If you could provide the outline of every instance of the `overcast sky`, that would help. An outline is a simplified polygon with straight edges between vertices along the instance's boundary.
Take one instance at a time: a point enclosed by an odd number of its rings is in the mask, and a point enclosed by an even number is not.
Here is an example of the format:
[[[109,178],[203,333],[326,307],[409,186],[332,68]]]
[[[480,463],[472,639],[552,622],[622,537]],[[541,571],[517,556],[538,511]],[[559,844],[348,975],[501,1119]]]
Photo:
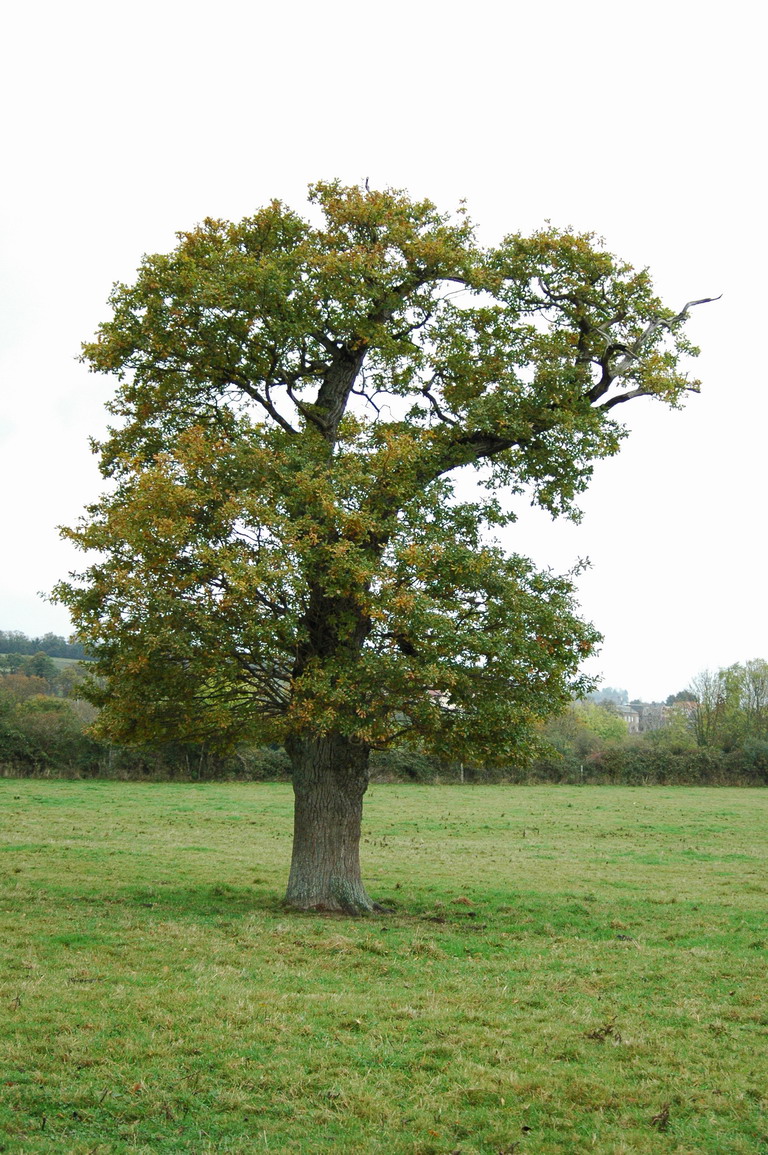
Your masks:
[[[69,633],[68,614],[38,597],[82,560],[56,534],[99,494],[100,480],[87,438],[103,430],[110,381],[89,374],[75,361],[79,346],[108,314],[105,302],[113,281],[130,279],[143,253],[170,250],[176,232],[208,216],[238,219],[276,196],[301,210],[308,182],[322,177],[404,188],[448,210],[465,198],[485,242],[545,222],[598,232],[616,254],[650,270],[667,304],[723,293],[722,301],[694,310],[689,331],[703,349],[695,368],[704,388],[680,413],[644,399],[625,407],[633,431],[620,457],[598,465],[579,527],[527,512],[508,536],[508,546],[560,571],[589,556],[593,567],[580,581],[582,610],[606,636],[601,656],[589,667],[632,695],[656,700],[682,688],[697,671],[768,654],[765,579],[766,300],[764,30],[759,5],[738,0],[725,5],[649,0],[634,7],[598,2],[452,4],[430,0],[262,4],[233,2],[32,3],[5,17],[3,65],[4,155],[0,306],[0,469],[3,557],[0,573],[0,629]]]

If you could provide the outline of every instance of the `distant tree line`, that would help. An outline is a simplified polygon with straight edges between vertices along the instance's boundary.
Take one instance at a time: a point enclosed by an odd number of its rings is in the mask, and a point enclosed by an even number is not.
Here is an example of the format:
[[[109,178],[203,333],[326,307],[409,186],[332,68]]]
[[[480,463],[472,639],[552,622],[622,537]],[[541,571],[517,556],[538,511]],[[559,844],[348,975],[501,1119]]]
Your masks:
[[[19,631],[6,631],[0,630],[0,655],[33,655],[41,652],[52,658],[67,658],[79,660],[87,660],[88,656],[82,644],[68,641],[63,637],[52,633],[47,633],[40,637],[31,638]]]
[[[712,672],[707,670],[691,680],[690,686],[666,698],[665,707],[632,702],[631,706],[651,712],[659,723],[638,734],[630,734],[617,708],[625,692],[611,690],[603,699],[573,703],[569,710],[545,724],[541,735],[549,748],[524,771],[525,780],[629,784],[768,785],[768,662],[757,659]]]
[[[189,780],[225,778],[264,779],[280,778],[287,771],[288,760],[280,750],[239,750],[226,757],[214,754],[203,745],[191,743],[159,743],[150,747],[121,747],[100,742],[91,735],[90,726],[96,716],[96,709],[76,695],[83,675],[74,664],[63,671],[56,671],[49,677],[23,672],[0,673],[0,776],[150,779],[182,779]]]
[[[768,664],[760,659],[697,675],[688,688],[668,697],[661,727],[631,735],[619,710],[626,702],[627,692],[611,690],[606,696],[571,702],[570,708],[541,726],[538,755],[521,765],[478,765],[447,762],[406,746],[372,753],[371,772],[375,781],[506,783],[768,785]],[[128,747],[97,741],[89,729],[98,711],[77,695],[86,668],[76,661],[57,661],[40,649],[32,653],[11,652],[0,657],[0,775],[180,780],[289,780],[291,763],[280,747],[256,748],[243,743],[225,756],[199,743],[170,742]]]

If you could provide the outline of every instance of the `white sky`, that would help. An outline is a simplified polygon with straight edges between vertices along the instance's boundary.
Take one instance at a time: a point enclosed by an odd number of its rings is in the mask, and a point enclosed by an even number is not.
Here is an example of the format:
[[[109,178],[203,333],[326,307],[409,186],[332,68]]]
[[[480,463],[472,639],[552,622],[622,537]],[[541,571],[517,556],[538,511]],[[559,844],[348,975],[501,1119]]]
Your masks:
[[[531,512],[510,532],[509,546],[561,571],[586,556],[594,566],[580,582],[582,609],[606,636],[594,669],[635,697],[664,698],[701,670],[767,654],[764,523],[766,399],[765,318],[764,29],[759,5],[741,0],[715,6],[681,0],[647,0],[641,5],[559,0],[538,4],[391,0],[386,6],[331,0],[324,3],[150,0],[120,6],[74,0],[66,4],[32,1],[5,16],[0,90],[5,114],[0,251],[0,483],[4,553],[0,573],[0,629],[69,633],[68,614],[37,596],[82,560],[57,537],[55,525],[73,522],[101,485],[86,439],[102,430],[109,381],[87,373],[74,357],[103,318],[112,281],[131,278],[143,252],[170,250],[176,232],[208,215],[239,219],[276,195],[301,210],[308,182],[323,177],[405,188],[450,210],[464,197],[485,241],[544,222],[597,231],[620,257],[651,268],[660,294],[674,308],[692,298],[723,293],[723,301],[694,310],[690,331],[703,350],[695,369],[704,390],[679,414],[644,399],[625,408],[634,431],[621,456],[598,467],[578,528]]]

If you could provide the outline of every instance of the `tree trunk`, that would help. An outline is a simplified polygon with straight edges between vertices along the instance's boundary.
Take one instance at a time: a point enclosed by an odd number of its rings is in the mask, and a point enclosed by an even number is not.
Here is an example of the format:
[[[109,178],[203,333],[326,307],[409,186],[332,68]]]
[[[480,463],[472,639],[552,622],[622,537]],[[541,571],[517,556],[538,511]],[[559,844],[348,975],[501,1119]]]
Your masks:
[[[362,884],[359,857],[363,797],[368,785],[368,746],[336,735],[322,737],[293,736],[285,742],[292,764],[295,801],[293,854],[285,902],[294,908],[335,912],[357,915],[376,909]]]

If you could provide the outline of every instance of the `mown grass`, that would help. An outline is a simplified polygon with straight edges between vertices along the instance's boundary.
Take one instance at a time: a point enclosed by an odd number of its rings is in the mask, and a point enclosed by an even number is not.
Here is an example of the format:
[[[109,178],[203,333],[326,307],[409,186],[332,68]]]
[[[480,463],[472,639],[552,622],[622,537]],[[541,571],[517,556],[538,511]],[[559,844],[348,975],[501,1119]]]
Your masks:
[[[768,1153],[768,1010],[766,999],[768,790],[375,786],[367,803],[364,854],[368,888],[394,912],[364,920],[288,915],[280,906],[290,850],[291,794],[284,785],[153,784],[0,780],[0,1149],[11,1153],[294,1152],[533,1155],[580,1152]]]

